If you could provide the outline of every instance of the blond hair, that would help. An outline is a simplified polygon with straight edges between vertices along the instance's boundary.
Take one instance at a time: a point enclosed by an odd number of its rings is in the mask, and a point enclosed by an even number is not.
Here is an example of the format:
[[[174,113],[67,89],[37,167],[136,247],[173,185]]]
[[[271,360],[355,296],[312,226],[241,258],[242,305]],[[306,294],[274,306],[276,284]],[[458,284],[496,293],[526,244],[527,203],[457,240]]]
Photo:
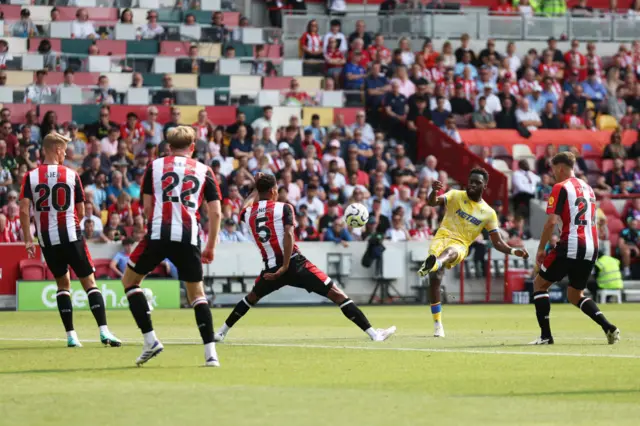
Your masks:
[[[43,142],[43,148],[47,151],[51,151],[57,147],[57,146],[62,145],[66,148],[66,146],[71,140],[63,135],[56,132],[52,131],[44,137]]]
[[[167,132],[167,141],[170,146],[175,149],[183,149],[188,147],[195,142],[196,138],[196,134],[195,130],[191,127],[187,126],[178,126],[171,129]]]

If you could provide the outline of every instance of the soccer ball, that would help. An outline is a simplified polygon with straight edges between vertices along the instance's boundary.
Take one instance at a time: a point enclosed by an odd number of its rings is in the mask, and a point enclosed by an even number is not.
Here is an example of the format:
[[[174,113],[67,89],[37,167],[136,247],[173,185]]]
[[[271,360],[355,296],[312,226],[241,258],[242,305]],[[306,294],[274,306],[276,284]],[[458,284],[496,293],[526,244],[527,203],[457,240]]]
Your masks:
[[[352,228],[360,228],[364,226],[367,222],[369,217],[369,213],[366,207],[359,203],[353,203],[346,208],[345,213],[345,221],[348,226]]]

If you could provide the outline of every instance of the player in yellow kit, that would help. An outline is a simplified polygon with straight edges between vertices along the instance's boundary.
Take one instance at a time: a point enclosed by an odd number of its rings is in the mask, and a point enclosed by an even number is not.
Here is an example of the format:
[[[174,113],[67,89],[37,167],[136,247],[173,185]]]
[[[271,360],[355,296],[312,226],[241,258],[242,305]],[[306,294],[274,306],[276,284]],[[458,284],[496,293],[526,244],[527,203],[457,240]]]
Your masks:
[[[442,183],[434,180],[428,202],[430,206],[445,206],[446,212],[443,220],[430,246],[429,255],[424,262],[418,272],[419,276],[424,277],[429,274],[431,311],[434,319],[434,337],[445,337],[444,330],[441,319],[441,311],[440,288],[445,269],[449,269],[461,263],[467,255],[470,244],[475,240],[482,231],[487,229],[494,247],[500,252],[528,259],[528,252],[522,248],[512,248],[505,243],[498,231],[499,225],[496,213],[482,198],[483,192],[487,185],[489,177],[488,172],[481,168],[475,168],[470,171],[466,190],[452,190],[440,196],[436,195],[442,187]]]

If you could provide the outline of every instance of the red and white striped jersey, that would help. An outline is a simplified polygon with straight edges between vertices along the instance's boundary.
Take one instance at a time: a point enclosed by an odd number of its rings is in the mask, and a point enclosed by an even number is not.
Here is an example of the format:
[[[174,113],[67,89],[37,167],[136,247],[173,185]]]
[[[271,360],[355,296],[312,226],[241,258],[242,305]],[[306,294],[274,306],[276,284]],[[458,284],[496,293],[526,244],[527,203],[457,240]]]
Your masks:
[[[559,254],[571,259],[596,261],[598,253],[598,237],[596,213],[596,198],[593,190],[587,183],[582,180],[572,177],[562,182],[555,184],[548,199],[547,214],[555,214],[561,217],[562,223],[561,237],[556,249]]]
[[[441,69],[437,67],[434,67],[429,70],[430,75],[429,82],[439,82],[439,81],[444,79],[444,77],[446,70]]]
[[[518,84],[521,92],[524,95],[528,95],[528,94],[533,92],[536,83],[535,79],[534,81],[529,81],[524,78],[523,78],[521,79],[520,79]]]
[[[204,200],[208,202],[221,200],[220,191],[214,175],[210,168],[194,159],[181,156],[170,156],[154,160],[147,168],[144,178],[142,192],[153,197],[153,213],[148,223],[148,237],[152,240],[174,241],[199,246],[200,242],[198,227],[198,211]]]
[[[305,47],[310,50],[315,51],[322,50],[323,45],[321,36],[317,34],[313,34],[305,32],[300,39],[300,46]]]
[[[475,101],[475,100],[477,93],[477,84],[475,80],[469,80],[461,79],[457,82],[462,85],[466,99],[470,101]]]
[[[29,199],[33,204],[33,209],[37,233],[39,237],[39,243],[43,248],[77,241],[82,239],[80,226],[75,207],[79,203],[83,203],[85,199],[83,188],[78,173],[64,166],[43,164],[25,175],[22,185],[20,199]]]
[[[240,220],[249,228],[249,234],[261,253],[266,269],[274,268],[283,265],[285,226],[290,225],[296,227],[294,209],[290,204],[272,201],[263,200],[254,203],[243,210],[240,215]],[[299,251],[295,244],[292,253],[296,255]]]
[[[544,77],[550,77],[555,78],[559,73],[559,68],[555,63],[547,64],[541,63],[539,66],[538,70],[539,74],[543,76]]]

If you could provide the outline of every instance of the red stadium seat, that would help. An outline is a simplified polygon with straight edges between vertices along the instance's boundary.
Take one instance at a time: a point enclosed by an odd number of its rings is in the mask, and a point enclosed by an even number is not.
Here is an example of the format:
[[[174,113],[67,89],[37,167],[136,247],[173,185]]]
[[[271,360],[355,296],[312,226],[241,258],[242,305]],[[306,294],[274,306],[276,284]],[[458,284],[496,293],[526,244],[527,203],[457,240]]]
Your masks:
[[[613,168],[613,163],[614,161],[610,159],[606,159],[602,160],[602,172],[605,173]]]
[[[25,116],[27,112],[32,111],[37,111],[37,105],[33,104],[3,104],[2,106],[7,108],[11,110],[12,116],[11,120],[15,124],[23,124],[27,121]]]
[[[612,216],[608,216],[608,220],[607,223],[610,234],[619,234],[625,227],[624,223],[618,217]]]
[[[101,55],[125,56],[127,49],[127,42],[124,40],[98,40],[96,43],[99,49]]]
[[[268,90],[285,90],[289,89],[292,77],[265,77],[263,80],[263,89]]]
[[[236,107],[230,106],[208,106],[204,109],[206,109],[208,116],[216,125],[230,125],[235,123],[236,117]]]
[[[537,158],[542,157],[545,155],[546,145],[536,145],[535,148],[535,154]]]
[[[17,5],[0,5],[0,12],[3,12],[5,22],[10,21],[16,21],[20,20],[20,13],[23,6]]]
[[[164,41],[160,43],[160,56],[188,56],[191,44],[190,42],[174,41]]]
[[[28,41],[28,52],[37,52],[38,47],[41,41],[46,38],[29,38]],[[61,39],[53,39],[46,39],[49,40],[51,44],[52,51],[57,52],[61,52]]]
[[[58,123],[62,123],[72,121],[72,109],[71,105],[60,105],[48,104],[44,104],[40,106],[40,118],[42,119],[46,113],[46,112],[50,111],[54,111],[57,115],[58,119]]]
[[[55,278],[53,274],[49,268],[45,264],[45,271],[46,279],[49,280],[54,280]]]
[[[345,124],[350,126],[351,125],[355,122],[355,119],[357,112],[362,111],[362,108],[335,108],[334,111],[334,119],[340,114],[344,115],[344,120]]]
[[[94,259],[95,275],[96,278],[117,278],[116,274],[111,270],[110,265],[111,260],[107,259]]]
[[[605,214],[608,217],[612,217],[620,219],[620,213],[616,208],[614,204],[608,199],[602,199],[600,202],[599,206]]]
[[[240,13],[238,12],[224,12],[223,15],[223,21],[224,25],[230,27],[234,27],[238,26],[240,17]]]
[[[32,281],[44,280],[46,276],[45,266],[41,260],[37,259],[26,259],[19,262],[20,275],[23,280]]]
[[[280,59],[283,57],[282,53],[282,47],[283,46],[279,45],[269,44],[271,45],[265,45],[266,55],[266,57],[273,59]],[[254,55],[255,53],[255,47],[254,49]]]
[[[76,72],[74,77],[74,81],[76,85],[81,86],[97,86],[98,80],[100,73]],[[64,80],[64,76],[63,72],[49,72],[47,79],[47,84],[52,86],[61,84]],[[34,74],[34,82],[35,80],[35,72]]]
[[[627,159],[624,163],[624,167],[626,171],[630,171],[634,169],[637,163],[636,160],[631,159]]]
[[[86,9],[88,13],[89,20],[97,24],[114,23],[118,21],[118,8],[87,7]],[[75,20],[78,7],[58,7],[60,14],[60,21],[71,21]]]

